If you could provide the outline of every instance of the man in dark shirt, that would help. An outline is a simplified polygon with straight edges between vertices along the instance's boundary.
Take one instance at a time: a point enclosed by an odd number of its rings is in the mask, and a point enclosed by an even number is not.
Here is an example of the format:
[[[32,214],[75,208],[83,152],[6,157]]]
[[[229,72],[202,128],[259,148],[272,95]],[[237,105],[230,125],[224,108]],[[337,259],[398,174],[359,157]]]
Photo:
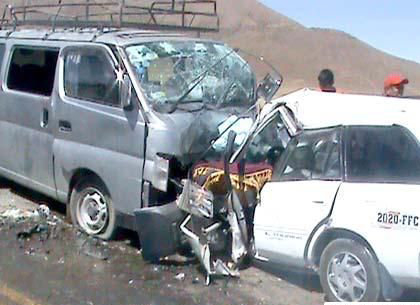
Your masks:
[[[329,69],[324,69],[319,73],[318,77],[319,87],[322,92],[336,92],[336,88],[334,86],[334,76],[333,72]]]

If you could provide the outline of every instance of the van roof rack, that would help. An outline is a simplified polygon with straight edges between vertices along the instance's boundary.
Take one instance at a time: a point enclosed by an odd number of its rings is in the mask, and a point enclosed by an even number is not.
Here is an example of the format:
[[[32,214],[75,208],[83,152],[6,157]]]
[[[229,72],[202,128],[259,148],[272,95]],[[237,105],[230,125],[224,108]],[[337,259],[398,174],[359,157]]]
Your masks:
[[[74,28],[78,29],[95,28],[101,30],[105,28],[132,28],[150,30],[189,31],[202,32],[219,32],[219,19],[216,0],[161,0],[157,1],[145,0],[129,1],[136,4],[128,4],[128,0],[105,1],[89,0],[78,0],[70,2],[58,0],[56,4],[34,4],[18,6],[7,5],[4,9],[0,24],[0,29],[6,29],[29,26],[51,27],[54,32],[56,28]]]

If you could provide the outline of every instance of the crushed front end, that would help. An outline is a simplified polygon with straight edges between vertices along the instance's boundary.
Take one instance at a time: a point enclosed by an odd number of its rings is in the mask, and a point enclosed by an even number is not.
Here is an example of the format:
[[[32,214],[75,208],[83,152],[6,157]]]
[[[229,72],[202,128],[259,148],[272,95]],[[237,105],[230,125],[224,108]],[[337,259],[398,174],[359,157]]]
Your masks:
[[[253,232],[252,227],[254,210],[257,203],[257,195],[263,184],[271,178],[272,171],[270,166],[248,169],[241,180],[237,166],[232,165],[229,174],[233,189],[229,190],[227,186],[225,172],[218,163],[210,164],[201,164],[195,168],[192,179],[185,181],[183,192],[177,202],[178,207],[188,214],[179,228],[186,237],[194,253],[206,271],[206,283],[210,282],[211,276],[218,275],[239,276],[239,269],[248,255],[253,241]]]
[[[263,184],[271,178],[272,169],[265,161],[255,167],[233,163],[227,172],[222,160],[226,155],[226,148],[229,143],[228,134],[233,132],[236,137],[231,150],[237,149],[248,139],[256,124],[260,107],[271,99],[281,85],[282,79],[278,72],[274,78],[268,74],[261,83],[257,84],[256,77],[249,64],[238,55],[236,51],[218,43],[202,41],[179,41],[151,42],[150,43],[128,47],[126,51],[134,68],[138,82],[152,107],[148,115],[145,162],[143,173],[142,208],[135,211],[136,221],[144,258],[150,261],[156,261],[165,256],[190,248],[203,264],[209,276],[215,274],[238,275],[238,267],[247,255],[252,241],[252,218],[259,191]],[[161,65],[169,72],[156,75],[150,73]],[[259,157],[265,158],[266,153],[258,150]]]

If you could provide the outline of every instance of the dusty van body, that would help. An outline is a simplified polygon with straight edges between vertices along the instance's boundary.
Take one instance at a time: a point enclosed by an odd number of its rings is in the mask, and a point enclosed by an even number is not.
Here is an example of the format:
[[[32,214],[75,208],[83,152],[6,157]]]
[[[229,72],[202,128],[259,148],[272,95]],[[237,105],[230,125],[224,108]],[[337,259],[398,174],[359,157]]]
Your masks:
[[[71,219],[87,233],[107,239],[112,237],[117,227],[135,228],[134,211],[157,206],[163,206],[174,201],[181,190],[179,182],[186,177],[189,167],[208,146],[209,142],[223,132],[220,125],[233,115],[237,116],[252,108],[256,98],[256,77],[249,65],[232,49],[222,43],[165,33],[134,30],[112,30],[108,31],[88,30],[32,30],[10,31],[0,31],[1,90],[0,95],[0,175],[68,204]],[[253,111],[248,111],[247,115],[253,116]]]

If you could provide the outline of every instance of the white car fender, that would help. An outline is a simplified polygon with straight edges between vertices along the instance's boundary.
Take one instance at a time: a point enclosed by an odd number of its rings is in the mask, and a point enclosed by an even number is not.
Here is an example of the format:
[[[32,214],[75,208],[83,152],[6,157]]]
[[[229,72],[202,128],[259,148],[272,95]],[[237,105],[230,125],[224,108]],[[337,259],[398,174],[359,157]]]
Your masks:
[[[305,249],[304,255],[305,263],[306,268],[312,269],[316,271],[318,270],[316,252],[315,247],[320,240],[320,236],[330,227],[330,219],[329,217],[325,219],[319,224],[319,227],[314,229],[313,233],[308,242]]]
[[[340,205],[347,204],[340,199],[340,195],[338,191],[336,198],[329,216],[322,220],[314,230],[309,239],[304,254],[307,267],[317,271],[318,268],[319,260],[323,250],[331,240],[330,233],[334,232],[336,236],[332,238],[348,238],[357,240],[363,243],[375,258],[378,260],[375,250],[369,242],[366,237],[368,235],[363,226],[362,227],[356,222],[350,220],[355,216],[346,209],[342,209]]]
[[[338,238],[350,238],[358,240],[362,242],[376,259],[378,259],[374,249],[365,236],[367,235],[363,227],[357,226],[357,224],[347,220],[352,218],[352,214],[340,215],[339,212],[341,209],[339,207],[340,203],[337,199],[329,217],[323,220],[320,224],[318,228],[314,231],[312,239],[308,241],[307,250],[307,262],[314,265],[327,244],[322,245],[321,252],[315,248],[321,246],[317,243],[323,243],[324,235],[332,232],[336,232]]]

